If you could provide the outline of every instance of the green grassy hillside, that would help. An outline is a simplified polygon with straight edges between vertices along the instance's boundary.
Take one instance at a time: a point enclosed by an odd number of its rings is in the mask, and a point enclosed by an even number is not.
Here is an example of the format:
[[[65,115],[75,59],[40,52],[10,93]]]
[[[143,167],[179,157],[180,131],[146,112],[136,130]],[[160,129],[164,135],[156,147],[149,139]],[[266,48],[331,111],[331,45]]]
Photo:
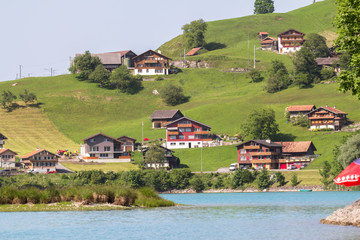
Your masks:
[[[251,83],[245,74],[223,72],[218,69],[227,66],[236,67],[236,64],[247,63],[247,32],[251,31],[251,36],[260,31],[268,31],[273,36],[292,27],[298,29],[301,21],[301,31],[307,33],[314,32],[333,31],[331,20],[335,13],[334,0],[327,0],[286,14],[270,14],[210,22],[206,38],[207,42],[218,42],[226,44],[226,48],[209,52],[199,57],[218,59],[219,68],[203,69],[186,69],[175,75],[168,75],[164,81],[144,82],[144,89],[135,95],[128,95],[112,90],[98,88],[95,84],[78,81],[72,74],[53,77],[30,78],[0,83],[0,90],[10,90],[17,94],[26,89],[37,94],[39,100],[42,104],[39,109],[18,109],[9,113],[1,110],[0,131],[10,139],[6,146],[22,153],[37,147],[42,147],[50,149],[67,148],[72,149],[78,147],[82,139],[100,131],[115,137],[125,135],[141,140],[142,134],[142,122],[144,122],[144,136],[153,139],[165,137],[165,130],[152,130],[149,118],[154,110],[163,109],[180,109],[186,116],[212,126],[212,132],[219,134],[234,135],[239,133],[241,123],[252,109],[259,107],[270,107],[275,110],[281,133],[276,139],[281,140],[312,140],[322,156],[312,163],[312,167],[319,167],[324,160],[332,158],[332,149],[346,133],[311,132],[306,129],[287,124],[283,113],[287,106],[297,104],[314,104],[319,107],[328,104],[349,113],[348,117],[353,121],[360,121],[360,101],[349,94],[342,94],[337,91],[337,84],[319,84],[307,89],[289,88],[279,93],[269,94],[264,91],[265,82]],[[236,161],[236,151],[234,147],[220,147],[220,161],[218,153],[219,149],[205,149],[203,153],[203,171],[215,170]],[[189,102],[174,107],[166,106],[158,96],[151,94],[155,88],[161,93],[162,86],[170,82],[182,86],[185,94],[190,97]],[[197,148],[186,150],[176,150],[176,155],[180,157],[183,164],[196,171],[200,170],[200,152]],[[287,56],[257,50],[257,56],[262,68],[266,68],[272,59],[282,59],[291,70],[291,59]],[[166,50],[178,41],[179,37],[163,45],[161,48],[167,55]],[[30,112],[36,113],[38,119],[27,123],[31,117]],[[11,86],[15,82],[19,83],[15,87]],[[54,136],[52,140],[49,136]]]

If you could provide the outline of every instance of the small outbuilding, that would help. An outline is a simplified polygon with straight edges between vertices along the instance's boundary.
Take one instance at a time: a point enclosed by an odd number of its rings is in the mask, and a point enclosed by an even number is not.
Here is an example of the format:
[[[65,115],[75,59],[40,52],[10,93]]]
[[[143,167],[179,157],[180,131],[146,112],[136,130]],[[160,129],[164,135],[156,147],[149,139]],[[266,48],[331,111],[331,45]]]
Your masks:
[[[182,111],[179,110],[157,110],[151,115],[150,119],[152,120],[152,128],[164,128],[164,124],[165,125],[178,119],[185,116],[180,112]]]

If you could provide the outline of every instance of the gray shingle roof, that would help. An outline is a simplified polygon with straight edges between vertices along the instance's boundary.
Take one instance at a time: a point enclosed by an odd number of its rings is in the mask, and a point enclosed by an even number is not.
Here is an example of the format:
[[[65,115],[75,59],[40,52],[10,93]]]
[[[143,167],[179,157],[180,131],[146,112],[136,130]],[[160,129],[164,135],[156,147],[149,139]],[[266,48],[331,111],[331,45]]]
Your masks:
[[[181,110],[157,110],[151,115],[150,119],[169,119],[173,118],[175,114],[179,111]]]

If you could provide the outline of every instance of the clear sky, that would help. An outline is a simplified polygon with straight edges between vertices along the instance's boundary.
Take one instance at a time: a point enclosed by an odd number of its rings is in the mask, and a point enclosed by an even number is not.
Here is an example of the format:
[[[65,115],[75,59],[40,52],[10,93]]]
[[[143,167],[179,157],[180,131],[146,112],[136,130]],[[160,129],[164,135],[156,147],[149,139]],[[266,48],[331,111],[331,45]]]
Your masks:
[[[0,29],[1,33],[0,46],[0,81],[16,79],[19,75],[19,64],[22,68],[22,77],[35,76],[50,76],[52,67],[55,75],[68,73],[70,57],[74,57],[75,53],[83,53],[86,49],[93,53],[130,50],[138,54],[150,49],[155,49],[165,42],[182,33],[181,28],[184,24],[201,18],[207,21],[211,21],[239,17],[253,14],[254,0],[184,0],[180,1],[158,0],[73,0],[2,0],[0,7]],[[311,4],[314,0],[275,0],[275,12],[287,12]]]

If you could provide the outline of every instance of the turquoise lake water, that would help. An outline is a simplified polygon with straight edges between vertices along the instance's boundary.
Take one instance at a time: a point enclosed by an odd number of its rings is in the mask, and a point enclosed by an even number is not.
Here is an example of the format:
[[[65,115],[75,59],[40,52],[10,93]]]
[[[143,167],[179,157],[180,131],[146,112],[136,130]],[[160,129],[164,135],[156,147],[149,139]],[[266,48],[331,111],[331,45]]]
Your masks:
[[[188,205],[168,208],[141,209],[118,211],[61,212],[0,213],[0,239],[116,239],[215,239],[274,239],[279,240],[284,239],[360,239],[360,228],[328,225],[319,224],[319,220],[329,215],[335,210],[343,207],[360,198],[360,192],[296,192],[292,193],[220,193],[198,194],[162,194],[164,198]]]

